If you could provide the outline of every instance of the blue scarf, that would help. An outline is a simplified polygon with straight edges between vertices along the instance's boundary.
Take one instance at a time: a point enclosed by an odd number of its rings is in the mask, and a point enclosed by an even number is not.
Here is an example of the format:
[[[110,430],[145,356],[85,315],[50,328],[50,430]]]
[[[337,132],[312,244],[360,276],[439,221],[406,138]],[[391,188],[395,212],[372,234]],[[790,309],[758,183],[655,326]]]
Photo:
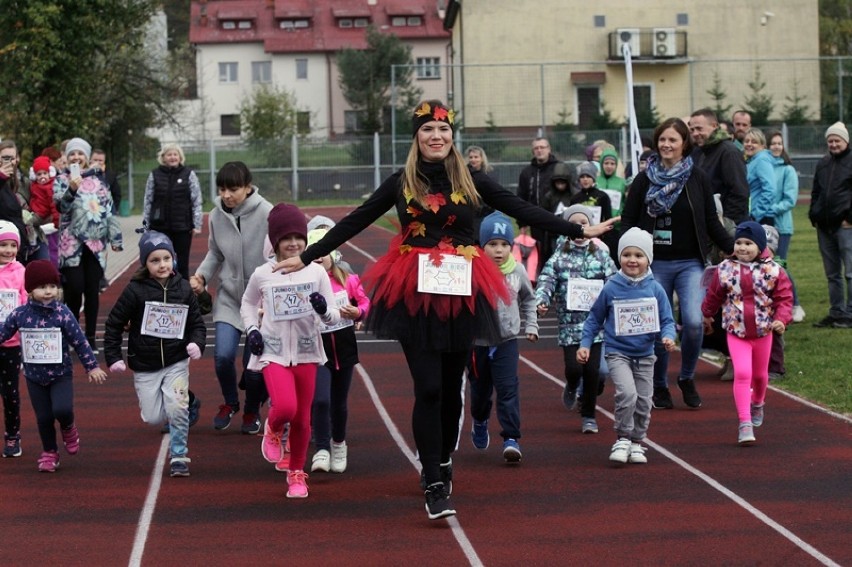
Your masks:
[[[663,166],[657,154],[652,154],[647,161],[646,174],[650,182],[650,187],[645,197],[648,212],[650,216],[656,217],[671,210],[671,208],[680,195],[692,172],[693,162],[692,158],[688,156],[682,159],[667,171]]]

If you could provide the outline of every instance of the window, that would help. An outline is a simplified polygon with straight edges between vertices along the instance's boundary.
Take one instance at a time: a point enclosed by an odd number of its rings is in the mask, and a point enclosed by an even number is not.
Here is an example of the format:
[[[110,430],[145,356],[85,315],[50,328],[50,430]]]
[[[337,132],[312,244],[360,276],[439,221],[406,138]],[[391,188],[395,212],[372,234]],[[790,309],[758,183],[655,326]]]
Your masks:
[[[441,77],[440,58],[434,57],[421,57],[416,59],[416,71],[418,79],[438,79]]]
[[[676,21],[677,25],[682,26],[687,26],[689,23],[689,18],[687,13],[678,13],[676,17]]]
[[[350,110],[346,110],[344,113],[344,133],[358,133],[361,131],[362,119],[362,111]]]
[[[234,62],[226,62],[224,63],[219,63],[219,83],[238,83],[238,63]]]
[[[653,91],[651,85],[634,85],[633,89],[634,105],[638,124],[640,128],[652,128],[656,126],[656,110],[653,104]]]
[[[341,28],[349,28],[353,27],[353,22],[351,18],[342,18],[338,20],[338,26]]]
[[[391,24],[396,27],[407,26],[420,26],[422,22],[421,16],[393,16],[391,20]]]
[[[231,30],[236,29],[236,22],[232,21],[223,21],[222,24],[222,28],[226,30]]]
[[[406,18],[403,16],[396,16],[392,18],[392,26],[405,26],[406,24]]]
[[[241,133],[239,119],[239,115],[235,114],[231,115],[220,115],[221,135],[224,136],[239,136]]]
[[[353,21],[354,27],[359,28],[366,28],[369,24],[369,19],[367,18],[355,18]]]
[[[295,60],[296,66],[296,79],[308,79],[308,59],[302,58],[298,58]]]
[[[272,61],[251,61],[251,83],[272,83]]]
[[[281,20],[279,23],[279,27],[286,30],[291,31],[295,29],[299,29],[306,28],[310,27],[308,19],[289,19],[287,20]]]
[[[606,27],[606,17],[603,15],[596,15],[593,17],[594,27],[598,28],[602,28]]]
[[[407,25],[410,26],[420,26],[422,22],[422,20],[420,16],[411,16],[407,18]]]
[[[595,119],[600,113],[600,91],[598,86],[590,86],[588,87],[577,87],[577,107],[578,125],[580,129],[588,129],[592,127]]]
[[[296,120],[297,132],[300,134],[309,134],[311,130],[310,125],[310,112],[306,111],[298,111],[296,114]]]
[[[238,24],[238,28],[241,29],[251,29],[252,25],[251,21],[245,20],[247,21],[239,21]]]

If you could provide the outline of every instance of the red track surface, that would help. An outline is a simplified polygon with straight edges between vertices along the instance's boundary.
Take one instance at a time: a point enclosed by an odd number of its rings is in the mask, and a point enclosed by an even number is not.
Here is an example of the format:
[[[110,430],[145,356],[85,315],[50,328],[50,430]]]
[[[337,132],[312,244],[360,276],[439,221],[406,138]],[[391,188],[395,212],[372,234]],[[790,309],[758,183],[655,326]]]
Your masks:
[[[826,564],[851,565],[852,457],[849,422],[773,391],[769,392],[766,424],[758,430],[756,446],[739,448],[730,384],[717,381],[713,367],[701,362],[697,381],[705,405],[698,411],[686,410],[675,392],[676,410],[654,412],[650,432],[649,464],[612,468],[606,460],[613,440],[611,390],[600,399],[599,435],[581,435],[579,417],[561,407],[562,356],[553,337],[522,346],[522,378],[523,460],[519,466],[506,466],[500,456],[497,422],[492,419],[492,445],[486,452],[473,449],[467,419],[455,459],[454,502],[459,514],[451,521],[427,521],[411,455],[414,446],[410,430],[411,382],[398,346],[361,337],[362,368],[350,392],[349,469],[342,475],[315,473],[309,478],[310,498],[301,501],[285,499],[285,478],[259,456],[260,439],[239,434],[239,416],[226,432],[213,431],[210,423],[221,398],[213,370],[212,326],[204,359],[191,364],[193,389],[203,401],[201,421],[190,432],[191,478],[163,478],[158,492],[163,436],[140,421],[131,373],[112,376],[104,386],[89,385],[77,364],[76,411],[83,447],[76,457],[63,456],[57,474],[37,474],[35,461],[40,450],[32,410],[24,393],[22,417],[24,457],[0,461],[2,483],[0,545],[0,565],[106,565],[147,564],[320,564],[549,565],[554,564],[809,565]],[[388,233],[371,227],[342,251],[358,272],[366,262],[360,250],[377,257],[387,247]],[[102,295],[102,319],[129,277],[127,273]],[[194,242],[194,266],[204,253],[203,238]],[[367,386],[376,393],[387,418],[383,419]],[[554,334],[552,318],[544,320],[543,334]],[[343,211],[324,209],[321,213],[339,219]],[[405,448],[401,450],[391,432],[395,427]]]

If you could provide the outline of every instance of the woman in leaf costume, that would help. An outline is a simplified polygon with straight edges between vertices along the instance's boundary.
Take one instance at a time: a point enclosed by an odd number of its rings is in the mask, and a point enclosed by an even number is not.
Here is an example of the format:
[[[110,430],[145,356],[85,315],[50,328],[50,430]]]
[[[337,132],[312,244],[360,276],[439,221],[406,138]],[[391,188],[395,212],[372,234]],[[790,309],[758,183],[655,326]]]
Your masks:
[[[495,309],[498,299],[510,301],[503,274],[474,243],[473,218],[481,201],[518,219],[521,223],[575,238],[583,236],[583,228],[524,201],[481,172],[470,172],[461,153],[453,146],[454,112],[435,99],[419,104],[412,117],[414,138],[404,167],[386,179],[368,199],[298,257],[278,264],[283,271],[295,271],[338,248],[395,206],[401,230],[392,240],[387,253],[366,272],[364,279],[367,289],[372,292],[372,305],[366,328],[378,337],[399,340],[413,378],[415,397],[412,422],[415,441],[422,465],[421,486],[425,492],[427,513],[431,520],[456,514],[449,501],[452,476],[452,455],[458,440],[462,400],[462,375],[475,338],[499,340]],[[585,237],[599,236],[611,228],[611,222],[585,228]]]

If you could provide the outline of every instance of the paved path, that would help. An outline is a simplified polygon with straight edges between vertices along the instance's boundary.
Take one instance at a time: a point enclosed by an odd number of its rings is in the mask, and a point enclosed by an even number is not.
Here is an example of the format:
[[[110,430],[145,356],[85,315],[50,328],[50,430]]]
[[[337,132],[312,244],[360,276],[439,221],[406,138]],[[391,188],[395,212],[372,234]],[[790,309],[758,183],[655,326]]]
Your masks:
[[[118,217],[123,236],[124,248],[121,252],[109,251],[107,259],[107,264],[105,276],[107,281],[111,283],[126,270],[129,265],[138,261],[138,243],[141,235],[134,231],[142,226],[142,215],[135,215],[126,217]]]

